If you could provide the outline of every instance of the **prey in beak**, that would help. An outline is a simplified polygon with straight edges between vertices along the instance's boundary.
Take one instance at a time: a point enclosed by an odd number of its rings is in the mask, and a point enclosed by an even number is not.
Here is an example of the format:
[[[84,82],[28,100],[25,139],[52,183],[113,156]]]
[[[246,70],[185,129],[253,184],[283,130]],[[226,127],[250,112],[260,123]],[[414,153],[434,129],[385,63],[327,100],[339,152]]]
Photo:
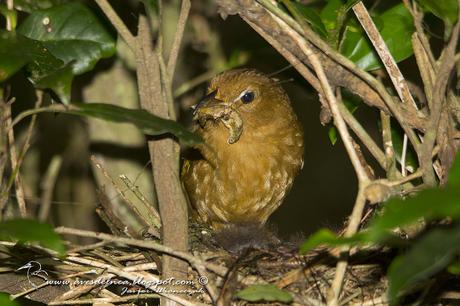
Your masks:
[[[193,109],[193,119],[198,121],[199,124],[203,129],[207,120],[213,120],[217,122],[220,121],[229,131],[229,136],[227,140],[228,144],[236,143],[239,139],[243,130],[243,121],[240,115],[236,109],[232,107],[232,103],[228,103],[220,99],[216,98],[218,90],[214,90],[202,98],[199,102]]]

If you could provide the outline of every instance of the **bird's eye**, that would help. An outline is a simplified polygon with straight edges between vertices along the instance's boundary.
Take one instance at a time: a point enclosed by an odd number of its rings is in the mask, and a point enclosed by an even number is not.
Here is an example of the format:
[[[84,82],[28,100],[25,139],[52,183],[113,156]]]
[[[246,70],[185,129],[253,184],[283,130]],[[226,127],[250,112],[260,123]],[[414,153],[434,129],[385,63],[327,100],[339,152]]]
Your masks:
[[[247,91],[244,95],[241,96],[241,101],[246,104],[247,104],[253,101],[255,96],[254,94],[255,93],[251,91]]]

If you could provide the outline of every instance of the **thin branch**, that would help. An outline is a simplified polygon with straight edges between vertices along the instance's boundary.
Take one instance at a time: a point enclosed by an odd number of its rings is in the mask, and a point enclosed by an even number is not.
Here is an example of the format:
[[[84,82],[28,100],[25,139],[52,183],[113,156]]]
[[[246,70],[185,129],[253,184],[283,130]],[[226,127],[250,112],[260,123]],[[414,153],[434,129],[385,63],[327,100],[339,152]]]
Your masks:
[[[109,20],[123,39],[131,50],[134,52],[136,46],[136,42],[135,38],[115,11],[107,0],[95,0],[95,1]]]
[[[94,305],[110,305],[114,303],[128,302],[133,301],[137,301],[145,299],[155,299],[161,297],[155,293],[147,293],[145,294],[140,294],[128,295],[120,297],[115,297],[93,298],[79,299],[64,301],[51,302],[47,305],[85,305],[89,304]]]
[[[118,268],[109,264],[90,259],[83,258],[74,256],[68,256],[66,260],[90,266],[104,269],[108,272],[119,276],[134,282],[138,282],[146,288],[157,292],[160,295],[183,305],[188,306],[195,306],[196,304],[189,301],[178,296],[170,294],[165,293],[160,290],[156,291],[156,284],[160,284],[160,279],[156,276],[148,273],[130,272],[124,271],[124,268]],[[140,282],[139,280],[144,280]]]
[[[185,252],[177,251],[171,248],[155,242],[146,240],[140,240],[116,236],[108,234],[63,227],[59,227],[54,230],[60,234],[68,234],[78,236],[95,238],[98,239],[114,243],[121,243],[138,247],[156,250],[156,251],[171,255],[189,262],[193,266],[200,266],[204,267],[208,270],[215,273],[223,278],[227,272],[227,268],[206,262],[190,254]]]
[[[362,1],[361,1],[352,7],[354,12],[367,34],[384,65],[388,73],[396,91],[401,100],[408,108],[412,108],[416,113],[417,106],[411,94],[405,79],[391,54],[380,33],[375,25]],[[406,133],[409,137],[415,149],[418,150],[419,140],[413,133]]]
[[[335,275],[329,291],[327,299],[328,301],[327,306],[335,306],[339,305],[339,299],[342,288],[343,282],[348,264],[348,259],[350,248],[349,246],[345,246],[340,249],[340,254],[341,258],[337,263]],[[353,210],[351,215],[349,219],[349,223],[345,232],[344,237],[350,237],[358,231],[361,220],[365,206],[366,202],[365,191],[366,188],[360,186],[355,202]]]
[[[433,168],[432,154],[438,134],[438,129],[446,98],[446,88],[452,70],[455,66],[454,58],[460,32],[460,10],[458,10],[458,20],[452,31],[451,37],[446,47],[445,47],[439,60],[439,67],[433,89],[433,101],[437,102],[434,103],[430,113],[429,123],[420,152],[420,158],[421,164],[424,174],[423,178],[425,183],[429,186],[435,186],[437,182]]]
[[[305,55],[307,56],[315,71],[322,88],[322,90],[328,102],[337,127],[351,161],[355,170],[357,176],[360,183],[364,183],[370,181],[361,163],[353,145],[352,141],[345,122],[342,116],[335,96],[333,92],[318,56],[312,51],[299,34],[287,25],[284,21],[273,15],[276,21],[297,44]]]
[[[380,115],[382,126],[382,136],[385,155],[386,161],[386,175],[388,179],[392,180],[397,178],[397,173],[398,171],[396,167],[396,157],[393,145],[391,129],[391,117],[382,111],[381,110]]]
[[[186,23],[189,15],[191,4],[190,0],[182,0],[179,18],[177,24],[176,32],[174,38],[171,50],[168,58],[167,67],[167,73],[171,78],[174,74],[181,43],[183,36]]]
[[[258,2],[262,4],[264,8],[285,22],[291,28],[303,36],[330,59],[337,63],[344,68],[348,70],[370,86],[379,95],[393,115],[401,122],[402,127],[409,137],[414,146],[418,145],[419,142],[417,137],[411,127],[412,126],[424,130],[425,123],[425,119],[419,117],[417,113],[410,109],[404,109],[394,101],[393,97],[388,93],[384,85],[368,73],[359,68],[351,61],[347,58],[331,48],[328,44],[309,28],[302,29],[302,27],[289,16],[278,8],[269,0],[258,0]],[[380,110],[382,107],[375,104],[372,106],[377,106]]]
[[[417,110],[417,106],[410,92],[404,77],[399,69],[384,40],[374,23],[362,1],[361,1],[352,7],[354,12],[367,34],[384,65],[400,98],[403,103],[413,105]]]
[[[280,43],[271,36],[263,29],[248,19],[244,17],[242,17],[244,21],[248,24],[271,45],[293,66],[316,91],[320,94],[322,93],[322,89],[318,79],[299,59],[288,50]]]
[[[41,185],[43,191],[41,199],[41,204],[38,218],[41,222],[45,222],[49,215],[51,204],[53,194],[56,181],[58,176],[62,161],[62,158],[56,154],[52,159],[45,174],[44,178]]]
[[[385,155],[381,149],[376,143],[369,135],[356,118],[354,117],[343,103],[339,103],[339,109],[344,119],[347,124],[366,147],[382,168],[386,170],[386,162]]]

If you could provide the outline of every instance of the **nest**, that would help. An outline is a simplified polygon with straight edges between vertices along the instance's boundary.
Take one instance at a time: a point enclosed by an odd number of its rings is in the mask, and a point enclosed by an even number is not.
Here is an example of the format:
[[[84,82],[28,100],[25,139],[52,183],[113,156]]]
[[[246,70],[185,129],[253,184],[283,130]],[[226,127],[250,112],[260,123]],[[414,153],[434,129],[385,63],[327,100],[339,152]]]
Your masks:
[[[0,290],[10,293],[14,298],[23,297],[51,305],[74,305],[104,303],[132,305],[155,305],[163,297],[185,305],[215,304],[222,305],[245,305],[250,302],[236,298],[236,293],[242,289],[255,284],[271,284],[289,293],[293,298],[292,305],[324,305],[335,273],[338,256],[333,255],[338,250],[317,249],[301,256],[293,243],[273,242],[268,246],[258,246],[243,248],[237,252],[229,252],[218,246],[210,236],[209,230],[193,226],[191,230],[192,253],[183,253],[168,249],[153,240],[141,240],[67,228],[58,228],[57,232],[101,239],[97,243],[81,246],[69,244],[66,258],[59,258],[48,250],[35,246],[2,242]],[[378,249],[351,253],[340,302],[344,304],[374,305],[385,304],[384,298],[387,285],[384,274],[388,262],[381,259],[391,257],[386,250]],[[189,262],[190,266],[187,276],[180,280],[160,280],[162,254],[173,255]],[[281,305],[276,302],[259,301],[259,305]]]

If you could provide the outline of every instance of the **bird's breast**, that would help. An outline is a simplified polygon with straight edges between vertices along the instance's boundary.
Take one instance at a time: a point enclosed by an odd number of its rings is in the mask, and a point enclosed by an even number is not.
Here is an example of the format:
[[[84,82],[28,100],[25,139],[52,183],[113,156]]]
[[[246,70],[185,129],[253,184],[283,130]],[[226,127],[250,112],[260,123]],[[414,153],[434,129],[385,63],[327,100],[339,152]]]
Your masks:
[[[303,162],[303,137],[301,129],[294,125],[277,129],[272,127],[253,129],[244,129],[240,140],[232,145],[227,143],[227,134],[225,128],[216,127],[207,134],[203,134],[205,140],[212,149],[204,154],[207,160],[201,160],[193,164],[189,175],[185,182],[192,201],[203,221],[213,224],[238,223],[264,223],[272,212],[278,207],[292,184],[293,179],[302,166]]]

